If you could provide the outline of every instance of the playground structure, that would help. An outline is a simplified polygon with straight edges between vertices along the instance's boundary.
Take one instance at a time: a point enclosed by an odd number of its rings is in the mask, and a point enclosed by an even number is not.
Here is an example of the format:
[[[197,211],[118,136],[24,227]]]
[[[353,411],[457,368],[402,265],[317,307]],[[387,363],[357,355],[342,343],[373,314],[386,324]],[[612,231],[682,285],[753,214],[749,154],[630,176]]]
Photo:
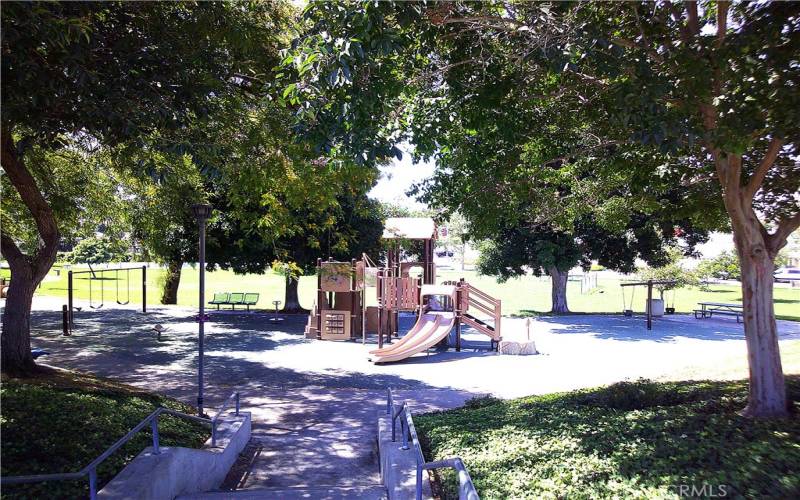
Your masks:
[[[366,259],[362,257],[362,261],[340,262],[317,260],[317,297],[305,330],[306,337],[327,340],[348,340],[364,334],[364,292],[366,287],[365,274]]]
[[[68,303],[66,308],[68,312],[64,328],[66,335],[74,326],[74,312],[81,309],[74,306],[74,280],[76,275],[89,274],[89,299],[88,306],[95,310],[103,308],[105,304],[105,289],[106,273],[113,273],[115,285],[113,292],[115,302],[120,305],[126,305],[130,303],[131,271],[142,271],[141,285],[142,289],[142,312],[147,313],[147,287],[146,283],[147,277],[147,269],[145,265],[137,267],[99,269],[92,269],[80,271],[68,270]],[[120,272],[125,274],[125,291],[124,296],[120,290]],[[99,280],[99,292],[95,292],[93,283]],[[95,297],[95,293],[99,293],[99,301]]]
[[[676,280],[649,280],[645,281],[638,281],[619,283],[623,293],[623,316],[633,317],[633,301],[635,294],[635,287],[640,286],[647,286],[647,298],[645,312],[647,326],[647,330],[652,330],[652,318],[655,316],[662,316],[664,312],[663,308],[664,304],[660,302],[660,309],[656,311],[654,306],[653,295],[652,291],[654,286],[672,286],[676,284]],[[627,303],[624,291],[626,287],[633,287],[632,290],[629,303]],[[674,291],[673,293],[673,307],[674,305]],[[674,313],[674,307],[670,308]]]
[[[490,348],[495,351],[501,339],[501,302],[462,280],[435,285],[434,244],[436,228],[433,220],[428,218],[389,218],[383,236],[384,240],[421,241],[421,262],[402,262],[402,245],[394,244],[387,251],[385,268],[378,267],[365,255],[359,260],[348,262],[318,261],[318,275],[317,297],[305,330],[306,337],[323,340],[352,340],[361,337],[364,344],[368,334],[378,334],[378,349],[372,352],[375,363],[398,361],[441,343],[447,343],[451,331],[455,328],[455,350],[461,351],[461,325],[465,324],[490,337]],[[417,321],[410,331],[397,342],[385,347],[398,332],[400,312],[417,313]],[[375,287],[376,306],[366,306],[368,289]],[[414,268],[421,269],[421,273],[414,274]]]

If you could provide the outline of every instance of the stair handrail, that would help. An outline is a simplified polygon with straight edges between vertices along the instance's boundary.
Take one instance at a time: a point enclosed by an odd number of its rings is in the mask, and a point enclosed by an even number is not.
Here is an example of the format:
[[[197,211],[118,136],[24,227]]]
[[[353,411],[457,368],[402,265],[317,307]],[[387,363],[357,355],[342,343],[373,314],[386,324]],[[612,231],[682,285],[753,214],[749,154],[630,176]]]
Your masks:
[[[405,401],[399,406],[395,404],[392,390],[390,387],[387,392],[387,414],[392,418],[392,442],[396,441],[395,422],[399,416],[401,423],[402,443],[401,450],[409,450],[409,437],[413,446],[416,459],[416,481],[415,496],[416,500],[422,500],[423,471],[441,468],[451,468],[456,471],[459,483],[459,500],[480,500],[479,496],[465,464],[459,456],[426,463],[414,424],[410,407]]]
[[[240,392],[235,392],[224,401],[222,406],[213,418],[199,417],[163,407],[159,407],[142,420],[127,433],[95,458],[87,465],[77,472],[0,477],[0,484],[19,484],[54,481],[75,480],[88,476],[90,500],[97,500],[97,470],[98,466],[129,441],[140,431],[150,424],[152,435],[153,455],[161,454],[158,426],[160,415],[166,414],[211,425],[212,437],[212,446],[215,446],[216,438],[216,425],[222,413],[232,398],[235,398],[235,416],[239,415]]]

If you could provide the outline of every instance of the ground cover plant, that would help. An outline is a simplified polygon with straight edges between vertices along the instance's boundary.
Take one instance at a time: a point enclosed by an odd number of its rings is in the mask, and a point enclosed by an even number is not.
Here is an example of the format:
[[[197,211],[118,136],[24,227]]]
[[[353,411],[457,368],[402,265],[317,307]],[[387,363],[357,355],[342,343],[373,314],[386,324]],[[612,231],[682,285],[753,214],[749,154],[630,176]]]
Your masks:
[[[655,382],[644,380],[614,384],[609,387],[509,400],[474,399],[462,408],[414,417],[428,460],[457,456],[462,457],[482,498],[678,498],[682,485],[705,489],[704,497],[712,493],[729,497],[768,498],[797,498],[800,493],[800,403],[800,375],[787,376],[788,394],[795,410],[789,418],[767,421],[746,419],[739,414],[746,398],[746,381]],[[454,498],[455,477],[443,470],[440,477],[444,498]]]
[[[74,472],[85,466],[159,406],[165,407],[192,414],[193,408],[170,398],[87,374],[44,367],[42,372],[28,378],[13,378],[3,375],[0,396],[3,410],[0,425],[2,433],[2,476]],[[3,486],[3,497],[8,499],[35,498],[88,498],[88,480]],[[160,443],[164,446],[200,447],[210,434],[209,428],[201,424],[165,415],[159,423]],[[150,432],[142,431],[101,465],[98,469],[98,487],[101,488],[143,449],[153,443]]]

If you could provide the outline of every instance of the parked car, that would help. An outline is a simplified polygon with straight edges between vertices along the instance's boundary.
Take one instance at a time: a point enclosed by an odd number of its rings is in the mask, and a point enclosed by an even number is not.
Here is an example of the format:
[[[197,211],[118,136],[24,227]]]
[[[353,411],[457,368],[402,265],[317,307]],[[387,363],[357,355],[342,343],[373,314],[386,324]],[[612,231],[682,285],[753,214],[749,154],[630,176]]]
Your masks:
[[[774,277],[777,282],[787,282],[800,281],[800,268],[796,267],[785,267],[777,269],[774,273]]]

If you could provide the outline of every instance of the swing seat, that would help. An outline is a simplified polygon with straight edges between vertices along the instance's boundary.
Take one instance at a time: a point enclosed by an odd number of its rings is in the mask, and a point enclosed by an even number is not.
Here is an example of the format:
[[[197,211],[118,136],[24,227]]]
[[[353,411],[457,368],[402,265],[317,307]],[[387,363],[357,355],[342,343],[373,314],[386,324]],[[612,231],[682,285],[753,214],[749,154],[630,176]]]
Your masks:
[[[130,303],[130,269],[126,269],[126,280],[127,300],[123,301],[120,300],[119,279],[119,270],[116,270],[115,276],[116,292],[116,296],[115,300],[117,304],[122,305],[126,305]]]
[[[633,311],[630,309],[626,309],[623,311],[623,315],[627,317],[632,317],[633,315]]]

